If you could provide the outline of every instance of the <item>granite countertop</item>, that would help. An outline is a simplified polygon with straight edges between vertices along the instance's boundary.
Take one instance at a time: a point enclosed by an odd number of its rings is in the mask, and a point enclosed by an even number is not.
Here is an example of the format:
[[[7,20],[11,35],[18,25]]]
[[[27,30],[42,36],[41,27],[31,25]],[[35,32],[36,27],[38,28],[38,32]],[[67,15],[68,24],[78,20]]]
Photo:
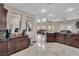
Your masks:
[[[9,39],[6,40],[2,39],[1,38],[0,43],[5,42],[9,41],[7,40]]]
[[[7,39],[0,39],[0,43],[9,41],[10,39],[17,38],[27,37],[29,36],[22,36],[18,37],[11,37]]]
[[[54,32],[53,35],[54,33],[57,34],[62,34],[73,35],[79,35],[79,33],[66,33],[58,32]],[[52,33],[51,33],[48,34],[53,34]]]

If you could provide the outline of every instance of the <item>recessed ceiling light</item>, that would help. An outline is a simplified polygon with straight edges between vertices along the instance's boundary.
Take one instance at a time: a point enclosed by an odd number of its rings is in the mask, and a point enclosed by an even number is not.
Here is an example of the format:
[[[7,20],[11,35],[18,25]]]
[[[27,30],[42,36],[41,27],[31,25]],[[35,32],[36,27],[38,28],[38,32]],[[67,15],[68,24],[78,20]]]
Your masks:
[[[41,12],[44,13],[46,12],[46,9],[42,9]]]
[[[50,17],[53,15],[51,14],[47,15]]]
[[[66,11],[70,12],[74,10],[74,8],[70,8]]]

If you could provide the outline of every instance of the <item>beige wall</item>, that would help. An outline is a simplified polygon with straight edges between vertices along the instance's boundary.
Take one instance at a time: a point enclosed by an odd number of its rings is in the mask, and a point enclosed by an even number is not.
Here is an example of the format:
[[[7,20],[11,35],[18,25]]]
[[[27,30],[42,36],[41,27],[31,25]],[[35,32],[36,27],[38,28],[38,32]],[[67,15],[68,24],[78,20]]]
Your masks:
[[[74,33],[78,31],[79,29],[76,28],[75,24],[78,20],[79,22],[79,19],[74,19],[76,20],[72,20],[66,21],[64,24],[64,21],[56,22],[47,21],[46,23],[41,23],[41,25],[39,23],[38,26],[39,26],[43,25],[41,26],[46,26],[47,28],[45,29],[49,32],[59,32],[60,30],[60,26],[64,25],[67,26],[69,25],[72,26],[72,32],[74,32]],[[51,29],[49,30],[48,26],[49,27],[50,25]],[[54,30],[53,28],[54,26]]]
[[[21,23],[21,31],[26,28],[26,22],[28,19],[31,20],[28,23],[30,22],[32,24],[32,31],[29,32],[28,30],[26,34],[30,35],[30,37],[32,37],[32,40],[35,40],[36,39],[35,21],[36,21],[35,16],[31,14],[25,12],[23,12],[19,10],[9,6],[5,5],[5,8],[8,9],[8,14],[7,14],[7,25],[6,25],[7,29],[11,29],[12,26],[12,29],[15,29],[15,28],[19,27],[19,22],[21,20],[23,22]],[[18,17],[17,16],[16,17],[11,17],[11,14],[19,15]],[[31,35],[30,34],[31,34]]]

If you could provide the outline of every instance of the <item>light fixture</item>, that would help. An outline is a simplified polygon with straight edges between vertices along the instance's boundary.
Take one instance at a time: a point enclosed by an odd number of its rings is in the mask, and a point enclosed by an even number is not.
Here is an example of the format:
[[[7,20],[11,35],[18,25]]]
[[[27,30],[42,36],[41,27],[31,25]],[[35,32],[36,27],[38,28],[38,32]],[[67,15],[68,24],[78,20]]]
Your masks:
[[[74,8],[71,8],[67,9],[68,12],[70,12],[74,10]]]
[[[44,13],[46,12],[46,9],[42,9],[41,12]]]
[[[51,14],[47,15],[50,17],[53,15]]]

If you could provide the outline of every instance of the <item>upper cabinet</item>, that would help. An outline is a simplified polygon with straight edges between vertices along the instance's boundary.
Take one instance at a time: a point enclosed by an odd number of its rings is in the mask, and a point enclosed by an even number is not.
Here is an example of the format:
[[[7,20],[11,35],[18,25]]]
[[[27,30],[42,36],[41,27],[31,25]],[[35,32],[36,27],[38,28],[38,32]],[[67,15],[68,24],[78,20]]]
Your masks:
[[[4,8],[2,4],[0,4],[0,30],[2,30],[6,29],[6,18],[8,10]]]

